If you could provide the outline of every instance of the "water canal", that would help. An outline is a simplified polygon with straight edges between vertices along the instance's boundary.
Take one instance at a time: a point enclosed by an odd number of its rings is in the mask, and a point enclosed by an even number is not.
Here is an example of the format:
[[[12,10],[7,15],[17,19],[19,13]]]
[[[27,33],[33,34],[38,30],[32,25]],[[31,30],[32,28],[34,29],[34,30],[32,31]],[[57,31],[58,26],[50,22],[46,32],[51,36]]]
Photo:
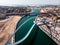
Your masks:
[[[40,29],[39,29],[37,25],[35,25],[30,34],[30,35],[27,37],[28,38],[21,43],[17,45],[58,45],[49,37]],[[30,19],[28,22],[25,23],[19,30],[18,32],[17,30],[16,37],[15,38],[16,42],[22,39],[27,33],[33,24],[33,20],[34,22],[36,15],[37,17],[37,12],[38,14],[39,10],[35,9],[33,13],[28,15],[29,16],[25,16],[20,20],[19,21],[16,28],[18,28],[21,24],[27,20]],[[31,17],[35,17],[33,18]],[[29,18],[31,18],[33,19],[31,19]],[[33,15],[34,16],[32,16],[32,15]]]

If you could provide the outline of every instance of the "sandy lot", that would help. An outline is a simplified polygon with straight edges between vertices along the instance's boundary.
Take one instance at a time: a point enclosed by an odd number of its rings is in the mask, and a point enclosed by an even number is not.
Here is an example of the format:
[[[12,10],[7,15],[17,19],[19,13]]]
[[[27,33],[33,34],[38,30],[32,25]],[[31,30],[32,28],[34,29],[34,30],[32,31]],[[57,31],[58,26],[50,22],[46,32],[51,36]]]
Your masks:
[[[4,24],[8,23],[7,24],[4,28],[2,32],[0,32],[0,45],[4,45],[4,44],[11,34],[13,33],[17,23],[21,18],[21,16],[13,16],[15,17],[11,17],[13,18]],[[8,41],[11,42],[12,42],[12,40]],[[2,37],[4,38],[1,38]]]

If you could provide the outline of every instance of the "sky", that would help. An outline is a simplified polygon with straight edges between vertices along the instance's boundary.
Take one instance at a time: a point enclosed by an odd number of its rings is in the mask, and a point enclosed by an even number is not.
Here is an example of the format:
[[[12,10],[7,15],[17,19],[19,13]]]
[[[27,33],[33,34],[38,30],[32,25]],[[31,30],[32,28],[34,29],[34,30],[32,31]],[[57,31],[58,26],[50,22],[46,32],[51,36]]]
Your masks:
[[[21,5],[25,5],[34,6],[37,5],[35,6],[42,5],[46,5],[44,4],[53,5],[60,5],[60,0],[0,0],[0,5],[5,6],[12,6]]]

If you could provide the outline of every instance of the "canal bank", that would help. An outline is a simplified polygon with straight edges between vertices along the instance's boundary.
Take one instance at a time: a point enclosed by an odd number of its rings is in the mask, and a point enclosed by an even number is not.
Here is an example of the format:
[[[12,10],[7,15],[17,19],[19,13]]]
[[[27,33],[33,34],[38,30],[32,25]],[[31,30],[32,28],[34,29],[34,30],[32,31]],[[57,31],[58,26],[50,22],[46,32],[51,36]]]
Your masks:
[[[47,36],[44,32],[39,29],[37,25],[35,25],[32,31],[29,36],[28,36],[26,40],[25,40],[21,43],[18,45],[57,45],[52,39]],[[16,35],[15,40],[18,41],[24,37],[27,33],[32,25],[33,25],[33,21],[34,21],[36,16],[26,16],[24,17],[18,22],[17,27],[18,29],[19,25],[20,25],[28,19],[32,17],[35,17],[33,18],[23,25],[19,30],[20,31],[17,31]]]
[[[25,16],[19,20],[18,24],[17,22],[16,30],[19,30],[17,32],[15,31],[16,32],[15,37],[15,43],[12,44],[13,45],[13,44],[24,45],[58,45],[50,38],[40,29],[38,27],[34,22],[37,15],[37,14],[38,13],[34,12],[30,14]],[[13,33],[12,37],[14,35]],[[35,9],[35,11],[36,11],[36,10]],[[9,39],[8,38],[8,40],[9,40]],[[11,45],[11,44],[10,44],[10,45]]]

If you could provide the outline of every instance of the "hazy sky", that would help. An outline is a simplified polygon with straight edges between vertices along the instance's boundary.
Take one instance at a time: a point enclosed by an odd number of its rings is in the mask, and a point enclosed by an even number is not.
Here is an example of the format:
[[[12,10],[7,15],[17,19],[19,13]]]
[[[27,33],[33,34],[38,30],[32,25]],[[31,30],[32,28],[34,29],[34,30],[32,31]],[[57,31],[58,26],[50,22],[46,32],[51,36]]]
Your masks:
[[[11,5],[9,6],[14,5],[38,5],[51,4],[56,5],[60,5],[60,0],[0,0],[0,5],[7,5],[7,6]]]

